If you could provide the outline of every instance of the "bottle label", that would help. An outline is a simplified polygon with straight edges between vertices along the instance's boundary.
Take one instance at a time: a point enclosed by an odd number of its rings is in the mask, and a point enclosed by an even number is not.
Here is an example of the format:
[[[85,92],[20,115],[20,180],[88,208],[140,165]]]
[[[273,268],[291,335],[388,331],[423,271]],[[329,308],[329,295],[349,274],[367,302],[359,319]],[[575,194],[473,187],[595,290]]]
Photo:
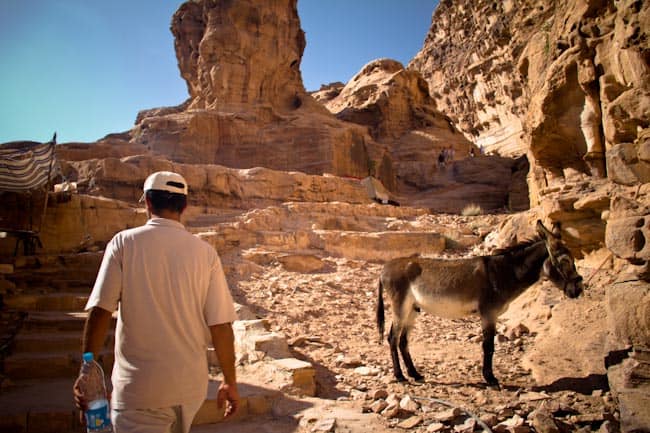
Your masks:
[[[109,406],[108,400],[103,399],[101,400],[95,400],[89,403],[88,409],[85,414],[86,418],[87,432],[101,431],[111,426]]]

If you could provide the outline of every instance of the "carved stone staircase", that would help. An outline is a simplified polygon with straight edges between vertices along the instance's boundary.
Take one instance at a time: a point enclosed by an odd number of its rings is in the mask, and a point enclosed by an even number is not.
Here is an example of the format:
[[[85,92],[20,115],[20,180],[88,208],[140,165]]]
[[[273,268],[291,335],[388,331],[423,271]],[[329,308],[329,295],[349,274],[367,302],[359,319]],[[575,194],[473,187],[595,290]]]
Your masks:
[[[15,319],[11,326],[17,330],[3,354],[0,389],[0,432],[54,432],[61,433],[86,431],[80,424],[72,400],[72,385],[80,367],[81,336],[87,314],[83,311],[100,265],[103,251],[92,253],[66,254],[43,256],[18,257],[13,265],[3,265],[4,277],[13,287],[2,296],[2,312],[10,312]],[[239,375],[244,378],[240,383],[241,406],[234,422],[266,415],[284,402],[290,401],[280,389],[290,387],[304,395],[315,395],[314,369],[310,364],[293,358],[282,336],[268,331],[268,324],[245,310],[238,311],[241,319],[234,326],[237,338],[239,359],[265,360],[253,366],[239,366],[248,372]],[[217,376],[211,376],[208,397],[194,420],[195,426],[219,422],[222,412],[216,408]],[[188,228],[201,232],[216,224],[230,220],[242,212],[200,215],[187,223]],[[113,365],[114,321],[99,358],[108,377]],[[277,383],[270,387],[268,383],[256,383],[254,376],[264,370],[266,378],[273,376]]]
[[[3,382],[0,391],[0,432],[84,432],[72,402],[72,385],[80,366],[80,348],[82,331],[87,314],[83,310],[101,261],[102,252],[55,256],[19,258],[9,279],[15,286],[14,292],[3,297],[3,310],[20,313],[21,323],[3,363]],[[262,319],[236,321],[235,328],[240,352],[247,350],[269,355],[266,369],[273,368],[275,373],[283,372],[289,382],[307,395],[315,394],[314,372],[310,364],[293,359],[286,343],[267,330],[268,327]],[[235,421],[267,414],[277,402],[285,399],[284,394],[277,389],[255,383],[250,374],[245,376],[240,386],[241,407]],[[215,377],[211,380],[207,400],[195,418],[195,425],[213,423],[221,421],[221,413],[216,406],[216,391],[218,384]],[[99,358],[108,376],[112,368],[114,339],[112,329]],[[252,313],[241,311],[239,315],[251,319]]]
[[[72,405],[71,388],[80,366],[81,335],[86,315],[83,310],[102,256],[100,252],[51,256],[17,257],[13,271],[7,278],[16,288],[3,296],[3,310],[18,312],[21,322],[9,348],[9,352],[4,354],[3,371],[4,380],[0,392],[0,431],[25,432],[82,431]],[[113,356],[112,351],[112,331],[99,358],[107,370],[111,368]]]

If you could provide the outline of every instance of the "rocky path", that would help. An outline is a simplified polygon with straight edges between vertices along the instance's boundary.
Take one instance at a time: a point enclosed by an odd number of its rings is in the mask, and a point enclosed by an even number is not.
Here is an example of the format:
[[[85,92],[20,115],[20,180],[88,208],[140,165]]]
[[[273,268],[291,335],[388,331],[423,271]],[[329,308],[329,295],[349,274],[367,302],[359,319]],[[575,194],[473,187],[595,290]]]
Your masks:
[[[419,317],[410,342],[412,355],[426,382],[402,384],[393,380],[388,346],[386,342],[379,344],[374,317],[377,277],[381,269],[380,265],[345,259],[331,259],[328,264],[330,271],[317,274],[300,274],[284,271],[281,265],[265,267],[264,272],[238,284],[235,296],[271,322],[275,331],[285,332],[296,357],[309,361],[317,367],[318,397],[352,404],[361,412],[373,413],[381,428],[391,432],[393,427],[408,428],[414,431],[471,431],[479,425],[466,414],[473,413],[496,431],[597,431],[615,426],[616,408],[608,391],[598,387],[577,392],[569,386],[562,390],[539,388],[528,370],[521,367],[521,360],[537,336],[522,325],[509,328],[500,324],[495,356],[495,373],[502,383],[502,390],[486,388],[481,375],[481,340],[479,319],[455,320],[440,319],[423,314]]]
[[[559,291],[546,282],[539,282],[514,309],[527,309],[507,315],[499,322],[494,365],[495,373],[502,383],[502,390],[486,388],[481,375],[481,334],[479,319],[449,320],[420,314],[410,340],[411,352],[418,367],[425,378],[424,382],[396,383],[393,378],[388,345],[385,340],[380,343],[375,323],[376,288],[381,266],[379,261],[340,257],[321,251],[310,251],[306,255],[320,262],[309,271],[304,262],[288,262],[279,250],[258,261],[253,271],[231,282],[235,299],[270,322],[273,331],[285,334],[294,357],[311,363],[316,368],[317,396],[311,412],[297,411],[289,414],[297,423],[295,431],[384,432],[397,428],[420,432],[450,431],[468,432],[488,426],[494,431],[520,432],[617,431],[617,408],[602,377],[591,380],[560,380],[546,386],[540,386],[524,363],[553,309],[561,311],[565,301]],[[494,229],[504,218],[497,216],[463,217],[443,214],[398,219],[384,225],[402,230],[435,231],[460,240],[459,231],[482,236]],[[569,350],[561,361],[556,352],[545,357],[543,353],[535,353],[536,363],[555,365],[572,378],[581,374],[579,369],[572,370]],[[486,244],[456,242],[439,255],[448,258],[486,253]],[[603,291],[598,286],[609,281],[604,275],[601,282],[597,277],[584,302],[593,306],[602,300]],[[225,254],[224,261],[237,269],[243,257],[256,258],[245,254]],[[352,419],[344,417],[351,409],[356,415]],[[587,310],[582,320],[594,320]],[[335,407],[334,413],[318,409]],[[592,270],[585,266],[582,272],[591,274]],[[569,311],[575,311],[582,306],[570,306]],[[522,323],[523,318],[532,327],[533,331]],[[578,265],[589,266],[585,260]]]
[[[425,378],[423,382],[396,383],[393,378],[388,345],[385,340],[380,343],[375,323],[376,287],[383,259],[375,250],[390,238],[394,252],[408,251],[423,234],[441,234],[445,239],[445,251],[430,250],[436,256],[453,257],[485,253],[488,248],[481,240],[505,218],[497,215],[470,217],[447,215],[429,215],[411,210],[385,207],[337,205],[303,206],[289,204],[231,216],[200,215],[187,225],[196,231],[213,230],[203,235],[220,250],[235,300],[269,323],[271,332],[281,335],[288,344],[290,356],[309,363],[315,370],[316,396],[308,397],[300,390],[274,391],[273,372],[265,378],[262,367],[249,359],[240,365],[240,377],[251,392],[246,415],[231,422],[195,425],[193,433],[230,431],[262,433],[299,432],[379,433],[406,430],[416,432],[472,432],[487,428],[500,432],[524,432],[617,431],[617,408],[602,381],[578,385],[570,380],[541,388],[523,362],[540,336],[537,328],[524,326],[517,317],[499,322],[494,367],[503,389],[486,388],[481,375],[481,334],[478,319],[448,320],[421,314],[409,341],[414,361]],[[549,305],[562,305],[563,299],[544,282],[536,286],[537,295],[523,303],[533,309],[540,301],[543,307],[527,317],[549,317]],[[565,367],[570,360],[536,354],[536,362]],[[267,401],[253,408],[255,398]],[[264,397],[254,394],[264,388]]]

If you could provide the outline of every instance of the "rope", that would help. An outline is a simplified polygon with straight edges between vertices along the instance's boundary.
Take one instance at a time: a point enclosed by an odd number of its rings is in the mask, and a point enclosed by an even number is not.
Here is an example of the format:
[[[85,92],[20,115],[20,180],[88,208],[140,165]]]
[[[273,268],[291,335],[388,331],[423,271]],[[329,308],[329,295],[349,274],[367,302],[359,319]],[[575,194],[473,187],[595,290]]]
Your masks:
[[[592,273],[585,283],[585,285],[588,285],[596,274],[601,270],[604,265],[613,255],[614,254],[610,251],[608,255],[606,257],[600,264]]]
[[[631,279],[619,281],[612,283],[613,285],[624,284],[632,282],[638,282],[642,280],[638,278],[634,278],[636,279]]]
[[[484,430],[484,432],[493,433],[492,431],[482,420],[472,413],[448,401],[440,399],[434,398],[424,397],[420,397],[414,396],[413,399],[418,400],[425,400],[430,401],[444,405],[452,408],[456,408],[460,410],[475,420]]]

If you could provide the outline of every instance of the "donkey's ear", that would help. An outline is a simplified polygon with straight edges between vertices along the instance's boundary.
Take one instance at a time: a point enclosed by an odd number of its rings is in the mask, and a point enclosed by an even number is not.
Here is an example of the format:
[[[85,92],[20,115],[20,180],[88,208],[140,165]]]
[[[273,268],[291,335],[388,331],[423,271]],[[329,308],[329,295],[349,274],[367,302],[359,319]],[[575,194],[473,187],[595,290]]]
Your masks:
[[[543,239],[547,239],[552,234],[544,225],[541,220],[537,220],[536,227],[537,232],[539,236]]]
[[[552,234],[558,238],[562,237],[561,236],[561,224],[559,221],[552,223]]]

